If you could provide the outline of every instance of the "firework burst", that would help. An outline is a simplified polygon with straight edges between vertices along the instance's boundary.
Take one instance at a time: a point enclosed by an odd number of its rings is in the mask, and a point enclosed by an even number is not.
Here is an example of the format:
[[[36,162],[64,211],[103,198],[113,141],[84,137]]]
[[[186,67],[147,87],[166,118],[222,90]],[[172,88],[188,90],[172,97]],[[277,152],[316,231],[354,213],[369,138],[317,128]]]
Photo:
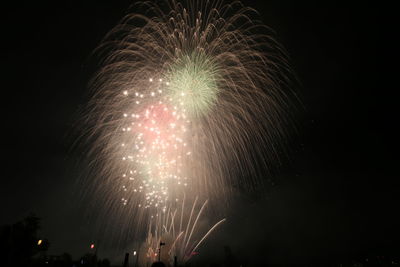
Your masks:
[[[116,199],[125,206],[131,207],[130,214],[147,225],[146,217],[161,211],[165,212],[169,205],[180,200],[185,193],[220,201],[217,206],[225,206],[233,184],[249,189],[259,184],[259,165],[265,165],[278,159],[278,152],[285,136],[288,119],[288,98],[284,90],[286,83],[287,63],[281,47],[268,33],[268,28],[252,19],[257,12],[236,2],[226,5],[221,1],[183,1],[167,0],[158,5],[151,2],[142,3],[140,8],[148,12],[144,14],[129,14],[107,36],[98,50],[106,53],[101,69],[94,78],[92,84],[94,92],[87,118],[93,127],[89,133],[95,144],[91,151],[96,177],[97,189],[107,207],[114,207]],[[124,216],[126,220],[132,220],[132,216]]]

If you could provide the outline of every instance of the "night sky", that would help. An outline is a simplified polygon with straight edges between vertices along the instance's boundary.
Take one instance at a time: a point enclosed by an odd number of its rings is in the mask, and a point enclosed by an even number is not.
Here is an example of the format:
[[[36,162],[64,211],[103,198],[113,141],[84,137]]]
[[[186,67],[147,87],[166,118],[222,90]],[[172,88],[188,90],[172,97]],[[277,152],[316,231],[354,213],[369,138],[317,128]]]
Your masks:
[[[296,132],[292,133],[289,145],[289,156],[278,169],[266,194],[256,199],[249,195],[241,195],[233,204],[228,223],[204,248],[204,254],[223,254],[223,245],[230,245],[235,255],[255,261],[281,262],[308,262],[378,253],[389,254],[400,250],[399,210],[400,196],[400,184],[396,168],[398,151],[395,147],[397,120],[397,85],[389,82],[389,66],[381,61],[390,53],[384,39],[384,8],[364,2],[350,4],[345,1],[307,3],[295,0],[253,1],[242,1],[257,9],[263,22],[275,30],[278,40],[284,45],[290,56],[290,62],[299,82],[293,86],[302,102],[295,110]],[[81,148],[72,146],[77,137],[79,111],[88,101],[88,82],[96,68],[96,60],[91,54],[103,37],[129,9],[131,1],[25,1],[2,8],[2,47],[1,52],[2,74],[2,176],[0,185],[1,225],[17,222],[32,212],[42,218],[41,235],[48,238],[51,244],[50,255],[68,252],[77,257],[85,253],[91,241],[98,238],[92,228],[93,220],[88,214],[88,206],[82,199],[81,181],[85,159]],[[103,255],[114,258],[125,252],[104,248]]]

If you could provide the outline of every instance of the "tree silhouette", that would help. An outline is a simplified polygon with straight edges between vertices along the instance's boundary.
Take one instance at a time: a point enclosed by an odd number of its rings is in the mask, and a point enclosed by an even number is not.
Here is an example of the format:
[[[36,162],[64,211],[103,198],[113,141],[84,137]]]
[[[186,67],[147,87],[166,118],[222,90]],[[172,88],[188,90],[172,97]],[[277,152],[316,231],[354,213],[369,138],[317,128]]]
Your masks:
[[[28,266],[32,265],[33,256],[41,252],[45,252],[49,248],[49,244],[48,240],[44,240],[38,245],[38,239],[37,232],[40,228],[40,218],[33,214],[31,214],[21,221],[18,222],[11,225],[6,225],[1,228],[0,235],[1,248],[2,258],[6,263],[6,266]]]

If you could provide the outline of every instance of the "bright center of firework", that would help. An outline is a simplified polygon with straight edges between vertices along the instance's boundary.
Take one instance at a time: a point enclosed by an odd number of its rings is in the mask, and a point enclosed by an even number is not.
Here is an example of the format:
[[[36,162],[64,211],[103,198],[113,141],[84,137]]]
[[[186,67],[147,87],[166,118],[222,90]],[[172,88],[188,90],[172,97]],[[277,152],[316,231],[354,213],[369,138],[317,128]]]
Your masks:
[[[208,113],[216,102],[219,90],[217,84],[218,74],[216,66],[211,59],[202,54],[196,53],[191,53],[193,54],[183,56],[171,65],[170,70],[167,75],[167,79],[169,80],[168,93],[173,103],[181,108],[191,117],[200,117]]]

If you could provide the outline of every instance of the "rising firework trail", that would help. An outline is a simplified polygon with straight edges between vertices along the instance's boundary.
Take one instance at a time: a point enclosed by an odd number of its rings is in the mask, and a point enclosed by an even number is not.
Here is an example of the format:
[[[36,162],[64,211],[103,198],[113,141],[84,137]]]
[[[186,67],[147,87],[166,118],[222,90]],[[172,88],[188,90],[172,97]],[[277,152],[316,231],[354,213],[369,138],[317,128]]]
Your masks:
[[[189,210],[191,213],[185,214],[184,206],[185,199],[178,203],[178,207],[173,208],[169,207],[167,212],[160,212],[151,218],[145,243],[142,246],[141,250],[143,252],[141,265],[148,265],[160,258],[163,262],[168,263],[172,266],[175,256],[180,264],[185,263],[193,257],[196,253],[208,236],[223,223],[225,219],[220,220],[210,227],[204,229],[204,224],[200,225],[204,211],[209,201],[205,201],[202,205],[198,205],[198,198],[195,199]],[[160,252],[160,244],[164,244],[165,248]]]
[[[259,170],[278,160],[289,120],[286,76],[289,68],[282,48],[272,37],[268,28],[252,18],[257,16],[256,12],[238,2],[226,4],[221,1],[183,1],[167,0],[159,3],[145,2],[138,5],[138,10],[146,10],[143,14],[129,14],[108,34],[97,51],[103,56],[102,67],[92,80],[93,96],[85,122],[93,126],[88,133],[89,139],[94,143],[90,152],[95,180],[96,205],[115,211],[113,218],[135,223],[137,229],[148,228],[149,217],[161,211],[166,212],[171,203],[178,202],[186,195],[196,195],[216,203],[213,207],[225,207],[229,201],[232,185],[247,189],[260,185]]]

